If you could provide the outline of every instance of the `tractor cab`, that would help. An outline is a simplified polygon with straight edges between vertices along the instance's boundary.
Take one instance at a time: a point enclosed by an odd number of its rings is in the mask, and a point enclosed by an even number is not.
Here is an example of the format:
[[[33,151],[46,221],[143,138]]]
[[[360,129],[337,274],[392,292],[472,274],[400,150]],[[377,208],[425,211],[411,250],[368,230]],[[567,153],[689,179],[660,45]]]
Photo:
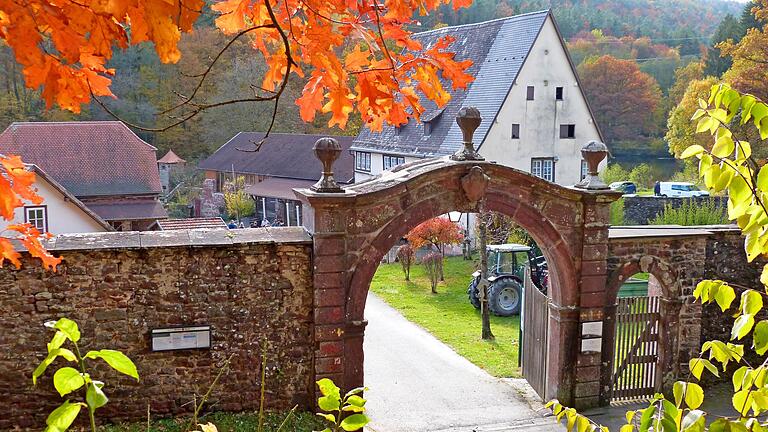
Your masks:
[[[488,291],[489,309],[497,316],[511,316],[519,313],[522,297],[522,290],[526,267],[530,267],[530,276],[533,283],[541,292],[546,293],[548,278],[546,261],[541,257],[536,257],[531,247],[520,244],[487,245],[488,257]],[[475,271],[468,288],[469,299],[472,305],[479,309],[480,303],[478,289],[480,278],[480,271]]]

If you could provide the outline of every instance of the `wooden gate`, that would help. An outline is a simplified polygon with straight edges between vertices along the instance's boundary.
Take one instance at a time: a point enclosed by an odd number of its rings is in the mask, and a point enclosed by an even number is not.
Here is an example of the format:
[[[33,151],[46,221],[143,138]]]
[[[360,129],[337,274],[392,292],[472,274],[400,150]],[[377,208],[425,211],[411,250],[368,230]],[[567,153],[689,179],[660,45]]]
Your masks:
[[[530,270],[526,268],[523,291],[523,305],[521,319],[521,353],[522,375],[541,398],[545,399],[548,344],[548,330],[549,316],[548,297],[536,288],[531,280]]]
[[[626,401],[651,398],[658,390],[660,386],[660,373],[658,365],[659,343],[659,319],[660,297],[619,297],[617,303],[612,384],[612,401]]]

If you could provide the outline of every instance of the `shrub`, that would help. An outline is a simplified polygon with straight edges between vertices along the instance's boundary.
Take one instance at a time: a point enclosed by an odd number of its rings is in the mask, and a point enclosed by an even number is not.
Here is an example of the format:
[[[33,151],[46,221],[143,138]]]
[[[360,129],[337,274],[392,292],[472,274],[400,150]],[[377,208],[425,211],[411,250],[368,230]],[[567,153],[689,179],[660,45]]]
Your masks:
[[[423,257],[421,262],[430,281],[432,293],[437,293],[437,284],[440,279],[442,264],[442,255],[437,252],[430,252]]]
[[[401,265],[406,281],[409,281],[410,271],[411,266],[414,260],[415,254],[414,250],[408,243],[399,247],[397,251],[397,258]]]
[[[629,180],[636,184],[638,188],[650,188],[653,184],[654,180],[653,175],[651,168],[648,164],[642,163],[632,169],[629,174]]]
[[[600,174],[600,178],[606,183],[608,184],[619,181],[624,181],[628,180],[629,176],[629,172],[622,167],[617,163],[612,163],[607,166]]]
[[[610,225],[617,226],[625,225],[624,210],[624,200],[625,199],[621,198],[610,204],[609,213],[610,221]]]
[[[649,222],[653,225],[681,225],[686,226],[727,224],[728,220],[722,207],[718,205],[714,199],[711,198],[706,200],[700,200],[690,199],[684,200],[680,206],[676,208],[669,204],[665,205],[664,211]]]

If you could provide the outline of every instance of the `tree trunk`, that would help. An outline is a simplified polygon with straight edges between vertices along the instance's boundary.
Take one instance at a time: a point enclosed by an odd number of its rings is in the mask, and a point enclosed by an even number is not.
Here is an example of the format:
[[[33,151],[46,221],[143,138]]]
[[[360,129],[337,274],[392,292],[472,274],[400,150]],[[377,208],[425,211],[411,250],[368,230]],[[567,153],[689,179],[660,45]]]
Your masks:
[[[491,340],[495,339],[490,327],[490,312],[488,308],[488,286],[487,282],[488,274],[488,261],[486,245],[487,245],[487,231],[485,214],[481,214],[478,226],[480,257],[480,285],[482,286],[481,299],[482,329],[482,339],[487,340]]]
[[[444,274],[444,269],[443,271],[445,257],[444,250],[444,245],[440,246],[438,246],[438,250],[441,255],[441,259],[439,269],[440,281],[445,281]]]

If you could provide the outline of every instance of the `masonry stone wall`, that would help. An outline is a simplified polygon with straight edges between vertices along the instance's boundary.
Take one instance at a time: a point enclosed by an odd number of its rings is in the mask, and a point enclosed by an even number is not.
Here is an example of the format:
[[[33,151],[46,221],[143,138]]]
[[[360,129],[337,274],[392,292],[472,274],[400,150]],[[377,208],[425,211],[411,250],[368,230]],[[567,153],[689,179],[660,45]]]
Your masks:
[[[685,198],[667,198],[652,196],[623,196],[624,218],[625,224],[630,225],[636,224],[641,225],[647,224],[657,216],[662,213],[667,205],[677,208],[686,202],[692,200],[697,203],[713,201],[725,212],[727,207],[727,197],[707,197]]]
[[[272,409],[309,408],[313,397],[313,327],[312,242],[303,230],[292,228],[262,229],[93,234],[58,237],[50,247],[65,260],[56,273],[43,271],[37,262],[26,259],[21,270],[6,267],[0,270],[0,389],[6,409],[0,420],[0,429],[26,428],[42,429],[47,414],[62,400],[51,386],[53,369],[47,371],[37,388],[32,388],[31,373],[44,355],[51,332],[43,327],[43,322],[65,316],[77,320],[82,332],[81,350],[109,348],[121,350],[136,362],[141,379],[140,383],[100,367],[95,376],[105,381],[110,403],[98,412],[101,419],[145,418],[148,407],[154,416],[166,416],[190,410],[193,396],[203,394],[216,376],[223,361],[232,355],[230,368],[213,392],[209,405],[220,411],[258,410],[262,351],[267,355],[267,406]],[[212,326],[212,349],[151,352],[149,332],[153,328],[192,324]],[[61,359],[54,366],[64,365]]]

